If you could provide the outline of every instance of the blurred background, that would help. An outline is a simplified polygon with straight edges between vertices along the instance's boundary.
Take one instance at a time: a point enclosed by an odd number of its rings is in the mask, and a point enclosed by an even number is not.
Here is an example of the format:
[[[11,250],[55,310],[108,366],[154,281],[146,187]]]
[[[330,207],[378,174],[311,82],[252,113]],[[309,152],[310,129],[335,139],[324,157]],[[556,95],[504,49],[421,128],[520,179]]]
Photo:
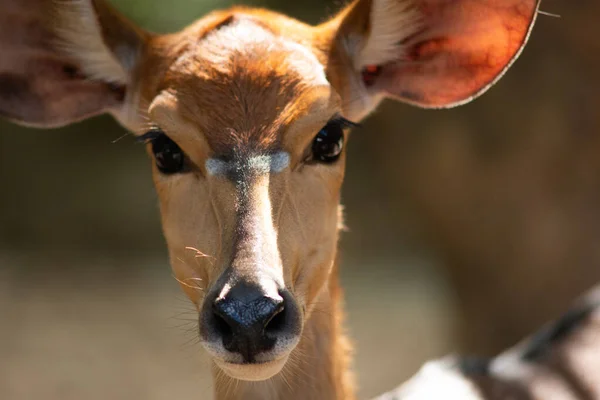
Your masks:
[[[563,17],[540,16],[527,50],[499,84],[473,104],[447,111],[425,111],[388,101],[354,133],[349,143],[348,170],[343,195],[349,229],[342,237],[343,279],[347,296],[348,326],[357,348],[355,362],[362,399],[390,389],[408,377],[427,359],[455,352],[492,356],[566,309],[570,301],[600,279],[600,2],[593,0],[563,1],[546,0],[541,9]],[[158,209],[145,152],[110,117],[100,117],[65,129],[44,131],[20,128],[0,120],[0,399],[164,399],[211,399],[210,369],[195,338],[195,315],[171,275],[159,224]],[[228,0],[112,0],[124,13],[148,29],[163,32],[177,30],[212,9],[232,5]],[[243,0],[244,4],[270,7],[316,24],[339,7],[330,1]]]

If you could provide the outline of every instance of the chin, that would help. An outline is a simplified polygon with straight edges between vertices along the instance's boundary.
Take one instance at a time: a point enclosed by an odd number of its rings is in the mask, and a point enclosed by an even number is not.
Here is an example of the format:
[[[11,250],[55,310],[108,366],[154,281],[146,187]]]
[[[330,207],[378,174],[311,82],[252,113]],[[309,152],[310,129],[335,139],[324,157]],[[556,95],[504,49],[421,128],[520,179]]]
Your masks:
[[[289,355],[287,355],[279,359],[264,362],[246,363],[236,363],[228,362],[216,359],[214,361],[218,368],[222,370],[227,376],[237,380],[258,382],[256,381],[264,381],[269,379],[281,372],[288,359]]]

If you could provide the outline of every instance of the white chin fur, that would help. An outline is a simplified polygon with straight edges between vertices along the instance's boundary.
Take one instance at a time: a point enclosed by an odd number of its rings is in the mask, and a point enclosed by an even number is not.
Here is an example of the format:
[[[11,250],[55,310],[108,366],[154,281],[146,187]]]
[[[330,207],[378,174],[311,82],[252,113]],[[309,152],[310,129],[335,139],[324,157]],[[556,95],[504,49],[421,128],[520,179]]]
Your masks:
[[[273,361],[257,364],[242,364],[230,363],[218,360],[215,360],[216,365],[225,373],[232,378],[245,381],[263,381],[269,379],[281,371],[286,362],[287,362],[288,356],[283,357],[283,358]]]

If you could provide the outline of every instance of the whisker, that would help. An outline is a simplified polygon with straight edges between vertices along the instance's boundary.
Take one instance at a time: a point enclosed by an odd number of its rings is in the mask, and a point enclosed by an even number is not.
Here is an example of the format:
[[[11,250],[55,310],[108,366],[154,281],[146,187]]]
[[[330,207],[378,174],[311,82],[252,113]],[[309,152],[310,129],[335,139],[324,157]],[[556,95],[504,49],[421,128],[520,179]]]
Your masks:
[[[193,337],[184,343],[181,347],[182,350],[188,350],[200,344],[200,340],[198,335],[194,335]]]
[[[187,311],[180,312],[168,318],[168,320],[172,320],[170,319],[177,320],[181,317],[185,315],[196,314],[198,313],[190,310],[189,310]]]
[[[194,281],[203,282],[203,279],[195,277],[189,277],[191,278],[186,278],[186,280],[190,280]]]
[[[111,144],[114,144],[120,141],[124,138],[132,134],[128,132],[125,133],[119,137],[111,141]]]
[[[192,289],[200,291],[203,291],[203,288],[197,286],[193,286],[181,280],[174,275],[172,275],[175,280],[180,283],[180,284]],[[186,279],[187,281],[187,278]]]
[[[183,332],[184,333],[188,333],[195,332],[196,330],[196,321],[188,321],[181,324],[177,325],[170,326],[170,328],[178,330]]]
[[[194,247],[189,246],[184,248],[187,250],[190,250],[196,252],[195,258],[196,257],[213,258],[214,260],[214,257],[202,252],[196,248]]]
[[[552,13],[540,10],[538,10],[538,14],[555,18],[561,18],[563,17],[559,14]]]

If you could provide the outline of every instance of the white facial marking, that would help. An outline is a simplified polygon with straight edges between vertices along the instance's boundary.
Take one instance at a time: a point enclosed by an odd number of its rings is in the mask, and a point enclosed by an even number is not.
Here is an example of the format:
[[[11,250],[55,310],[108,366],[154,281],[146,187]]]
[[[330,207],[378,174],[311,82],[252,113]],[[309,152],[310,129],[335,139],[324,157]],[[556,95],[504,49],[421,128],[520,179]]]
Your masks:
[[[324,66],[319,61],[315,55],[306,47],[298,43],[291,41],[285,41],[285,47],[290,50],[289,60],[292,68],[296,70],[299,74],[316,86],[330,86],[330,84],[326,77]]]
[[[247,165],[252,172],[259,173],[279,173],[289,166],[290,160],[289,152],[278,152],[271,155],[261,155],[250,157],[247,161]],[[206,161],[205,166],[208,174],[214,176],[225,175],[235,170],[239,161],[235,160],[228,162],[214,158],[211,158]]]
[[[229,163],[215,158],[211,158],[206,161],[205,166],[208,174],[213,176],[222,175],[226,174],[230,167]]]
[[[248,167],[251,171],[259,173],[268,173],[271,169],[271,161],[272,155],[260,155],[258,156],[254,156],[249,158],[247,162]]]
[[[282,171],[289,166],[290,160],[289,153],[285,152],[278,152],[271,156],[270,165],[270,171],[273,173],[278,173]]]

